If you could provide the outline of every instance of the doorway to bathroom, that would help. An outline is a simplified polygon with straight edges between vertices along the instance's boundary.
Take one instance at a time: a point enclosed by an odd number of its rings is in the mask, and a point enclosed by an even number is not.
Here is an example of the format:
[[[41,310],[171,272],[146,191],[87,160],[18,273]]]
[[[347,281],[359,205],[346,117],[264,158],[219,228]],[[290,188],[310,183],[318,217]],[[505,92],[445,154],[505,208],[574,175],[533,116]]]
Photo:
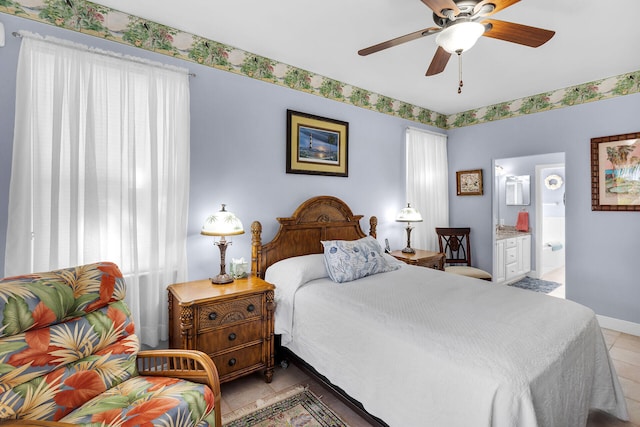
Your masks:
[[[549,295],[565,298],[565,204],[566,200],[565,187],[565,164],[563,163],[541,164],[536,164],[536,228],[540,237],[537,241],[536,248],[537,260],[536,269],[541,279],[562,284]]]
[[[493,160],[495,168],[493,200],[494,241],[494,277],[498,277],[504,268],[501,264],[505,263],[504,258],[500,259],[500,239],[505,230],[516,229],[524,212],[531,238],[530,251],[518,252],[529,257],[531,267],[523,275],[533,278],[561,284],[547,295],[565,298],[565,250],[566,246],[565,235],[565,152],[536,155],[497,159]],[[508,200],[519,193],[508,185],[509,180],[526,182],[522,179],[530,177],[530,199],[515,203]],[[507,274],[507,278],[502,283],[510,284]],[[500,279],[495,282],[501,283]]]

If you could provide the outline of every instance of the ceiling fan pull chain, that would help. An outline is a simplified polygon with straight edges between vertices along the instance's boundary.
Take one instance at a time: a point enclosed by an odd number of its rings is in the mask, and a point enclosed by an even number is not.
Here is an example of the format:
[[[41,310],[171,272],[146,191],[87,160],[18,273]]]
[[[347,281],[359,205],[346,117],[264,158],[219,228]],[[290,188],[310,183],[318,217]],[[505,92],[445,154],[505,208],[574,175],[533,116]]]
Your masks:
[[[458,94],[461,94],[462,89],[463,85],[462,74],[462,60],[461,55],[462,51],[460,50],[459,50],[455,52],[458,54],[459,70],[459,81]]]

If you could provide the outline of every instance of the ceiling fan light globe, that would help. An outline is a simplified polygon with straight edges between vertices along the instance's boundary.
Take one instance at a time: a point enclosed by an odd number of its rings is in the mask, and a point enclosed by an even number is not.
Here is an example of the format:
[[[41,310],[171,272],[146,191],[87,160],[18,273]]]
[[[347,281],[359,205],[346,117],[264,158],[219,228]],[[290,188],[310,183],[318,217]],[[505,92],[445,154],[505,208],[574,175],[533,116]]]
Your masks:
[[[436,43],[445,50],[450,53],[456,53],[469,50],[475,44],[478,39],[484,33],[485,28],[481,23],[468,21],[456,23],[442,30],[436,37]]]

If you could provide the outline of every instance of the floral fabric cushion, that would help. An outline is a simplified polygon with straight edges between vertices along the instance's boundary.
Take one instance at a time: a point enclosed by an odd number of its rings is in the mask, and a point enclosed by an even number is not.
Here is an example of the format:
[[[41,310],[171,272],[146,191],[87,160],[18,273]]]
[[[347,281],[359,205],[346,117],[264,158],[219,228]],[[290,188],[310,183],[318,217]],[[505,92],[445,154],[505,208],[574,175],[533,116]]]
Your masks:
[[[143,377],[139,376],[128,380],[104,392],[59,421],[79,425],[138,426],[199,426],[208,425],[215,426],[214,411],[214,395],[207,386],[178,379],[161,377]]]
[[[0,404],[4,405],[5,417],[57,420],[95,396],[135,375],[135,360],[139,345],[127,306],[121,300],[83,317],[47,328],[34,330],[0,339]]]
[[[0,337],[17,334],[32,329],[42,328],[84,315],[105,306],[111,302],[124,299],[125,293],[125,283],[119,268],[113,263],[105,262],[42,273],[0,279],[0,310],[2,325],[0,332]]]
[[[350,281],[370,275],[395,270],[400,267],[387,263],[384,257],[382,249],[377,240],[370,236],[353,241],[336,240],[330,241],[322,241],[324,249],[324,258],[326,267],[330,278],[335,282],[342,283]]]

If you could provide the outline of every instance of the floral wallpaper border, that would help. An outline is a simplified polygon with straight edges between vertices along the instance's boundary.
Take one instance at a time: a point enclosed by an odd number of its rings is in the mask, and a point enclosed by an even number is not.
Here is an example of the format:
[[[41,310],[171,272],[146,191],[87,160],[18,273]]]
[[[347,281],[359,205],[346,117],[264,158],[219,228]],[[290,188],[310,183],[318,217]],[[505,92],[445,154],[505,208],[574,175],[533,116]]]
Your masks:
[[[342,102],[444,129],[451,129],[555,109],[640,92],[640,71],[617,76],[450,115],[442,114],[297,68],[229,46],[84,0],[0,0],[0,12],[14,15],[129,45],[268,82]]]

